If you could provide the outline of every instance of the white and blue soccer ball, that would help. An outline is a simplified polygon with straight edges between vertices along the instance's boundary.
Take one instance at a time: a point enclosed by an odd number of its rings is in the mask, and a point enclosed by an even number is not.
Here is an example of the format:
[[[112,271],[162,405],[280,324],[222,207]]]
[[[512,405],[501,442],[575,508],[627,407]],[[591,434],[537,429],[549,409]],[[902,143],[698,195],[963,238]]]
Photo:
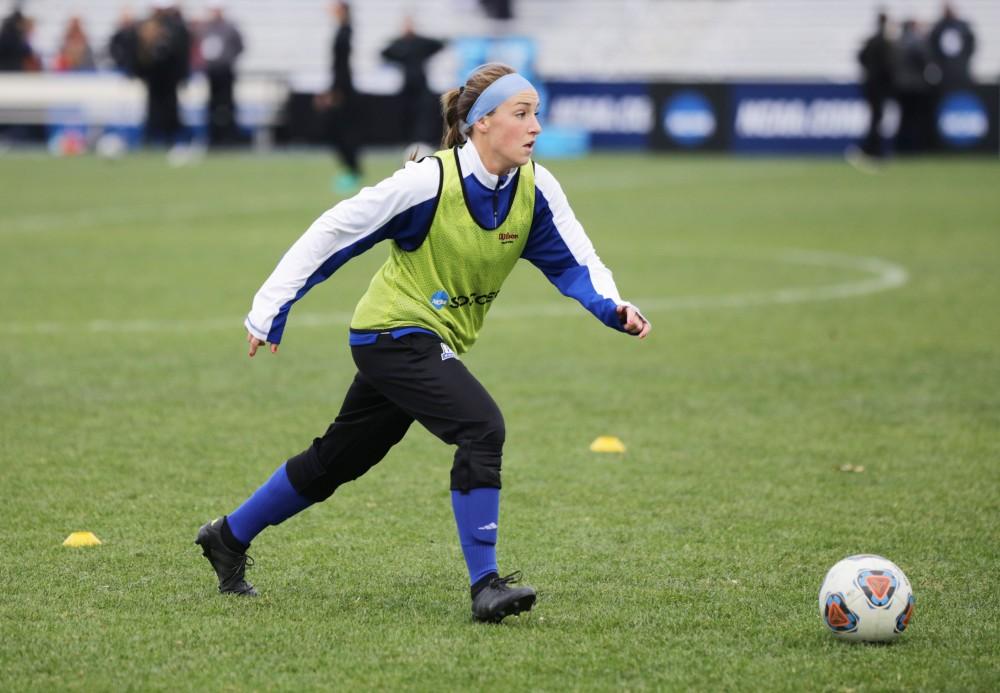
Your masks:
[[[850,556],[838,562],[828,572],[819,591],[819,610],[825,624],[837,637],[849,640],[873,642],[886,642],[894,640],[907,629],[913,616],[915,600],[909,580],[896,564],[882,556],[864,554]]]
[[[128,145],[124,138],[120,135],[114,132],[106,132],[96,139],[94,149],[96,154],[101,158],[107,160],[117,160],[123,157],[127,153]]]

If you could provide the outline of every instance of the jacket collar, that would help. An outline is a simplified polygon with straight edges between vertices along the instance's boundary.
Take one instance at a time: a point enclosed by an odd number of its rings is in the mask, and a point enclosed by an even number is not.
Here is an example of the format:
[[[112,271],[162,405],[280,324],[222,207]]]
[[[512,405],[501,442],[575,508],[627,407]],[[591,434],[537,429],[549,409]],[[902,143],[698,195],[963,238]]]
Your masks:
[[[470,141],[466,141],[458,150],[459,159],[464,175],[471,173],[480,184],[491,190],[505,187],[510,184],[516,169],[511,169],[501,176],[490,173],[485,167],[474,144]]]

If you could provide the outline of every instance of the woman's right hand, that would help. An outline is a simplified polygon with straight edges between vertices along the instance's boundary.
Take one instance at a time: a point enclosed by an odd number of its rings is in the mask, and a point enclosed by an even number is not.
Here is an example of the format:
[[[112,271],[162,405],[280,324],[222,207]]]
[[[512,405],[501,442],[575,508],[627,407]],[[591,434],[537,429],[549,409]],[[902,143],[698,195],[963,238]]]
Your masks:
[[[617,305],[616,310],[623,330],[627,333],[636,336],[640,339],[644,339],[649,333],[651,329],[650,323],[632,306],[627,304]]]
[[[252,334],[248,332],[247,336],[247,340],[250,346],[249,347],[248,356],[252,358],[260,346],[267,344],[267,342],[259,339]],[[278,344],[270,344],[270,349],[271,353],[277,353],[278,349]]]

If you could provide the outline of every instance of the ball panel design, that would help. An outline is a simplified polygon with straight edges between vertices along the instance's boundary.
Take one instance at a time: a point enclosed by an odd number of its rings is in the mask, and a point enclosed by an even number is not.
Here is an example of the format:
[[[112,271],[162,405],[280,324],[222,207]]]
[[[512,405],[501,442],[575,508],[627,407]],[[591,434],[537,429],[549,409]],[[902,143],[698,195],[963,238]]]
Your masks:
[[[914,602],[909,581],[898,566],[881,556],[866,554],[851,556],[840,561],[828,571],[819,593],[819,611],[828,629],[841,639],[875,642],[892,641],[907,628],[912,616]]]
[[[825,620],[829,628],[835,632],[841,633],[856,631],[858,624],[858,619],[856,614],[847,607],[846,602],[843,595],[835,593],[828,596],[826,602],[824,613]]]
[[[886,607],[890,604],[895,593],[898,582],[897,578],[891,570],[863,569],[858,572],[857,583],[871,605],[880,608]]]
[[[906,609],[896,618],[895,630],[897,633],[901,633],[906,630],[912,617],[914,612],[915,600],[914,596],[911,594],[908,599]]]

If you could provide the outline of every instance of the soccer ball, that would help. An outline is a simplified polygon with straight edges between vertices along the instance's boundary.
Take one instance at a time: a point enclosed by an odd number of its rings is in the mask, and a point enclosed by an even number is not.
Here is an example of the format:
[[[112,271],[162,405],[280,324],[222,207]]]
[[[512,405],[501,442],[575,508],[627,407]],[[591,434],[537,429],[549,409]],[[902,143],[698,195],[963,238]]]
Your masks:
[[[108,160],[117,160],[123,157],[128,149],[128,145],[122,136],[113,132],[103,133],[96,141],[95,146],[95,152],[100,158]]]
[[[842,639],[873,642],[885,642],[895,640],[908,626],[912,618],[915,601],[908,578],[898,566],[882,556],[864,554],[850,556],[838,562],[828,572],[819,591],[819,611],[825,623],[834,634]]]

